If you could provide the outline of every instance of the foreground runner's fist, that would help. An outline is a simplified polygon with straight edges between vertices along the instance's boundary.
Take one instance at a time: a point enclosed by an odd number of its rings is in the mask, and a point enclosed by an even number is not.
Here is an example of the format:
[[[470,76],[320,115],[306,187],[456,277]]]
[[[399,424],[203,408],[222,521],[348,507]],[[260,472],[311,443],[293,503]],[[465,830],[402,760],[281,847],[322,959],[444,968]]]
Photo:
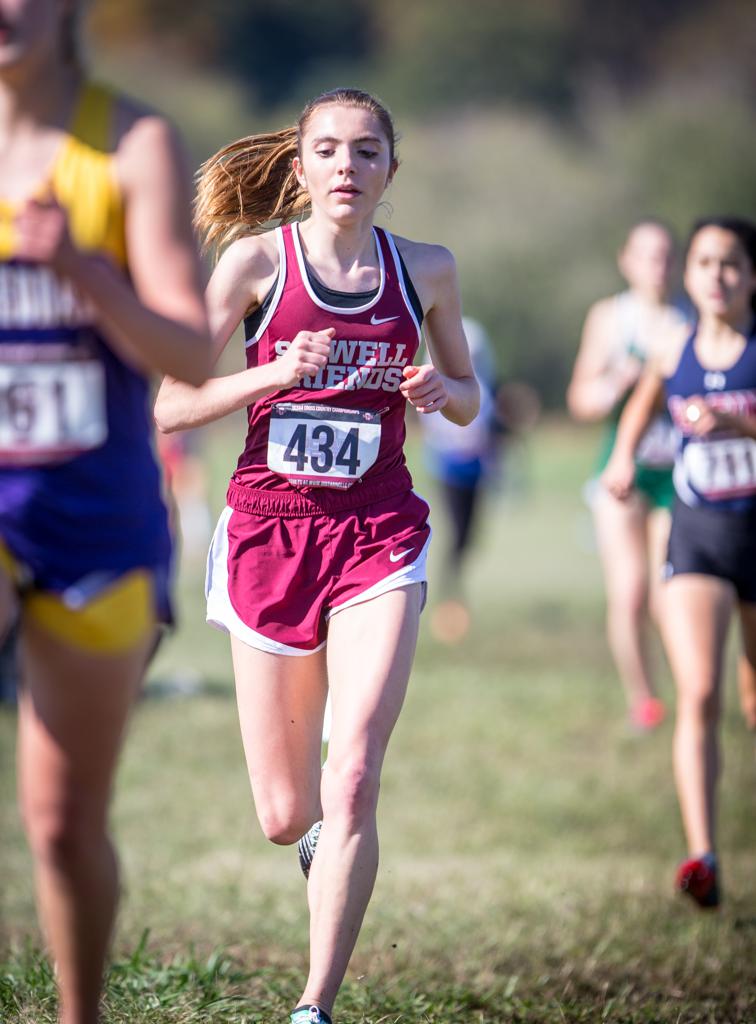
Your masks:
[[[33,199],[26,202],[14,222],[15,238],[13,258],[23,261],[46,264],[63,274],[71,270],[78,254],[69,234],[67,212],[53,199]]]
[[[404,368],[403,373],[405,380],[400,386],[399,390],[410,403],[415,408],[421,413],[431,413],[441,409],[448,403],[448,394],[443,377],[432,364],[424,364],[420,366],[409,365]]]
[[[330,328],[320,331],[301,331],[294,337],[286,351],[276,362],[281,374],[280,386],[284,388],[294,387],[303,377],[312,377],[326,365],[330,351],[330,343],[335,335],[335,328]]]

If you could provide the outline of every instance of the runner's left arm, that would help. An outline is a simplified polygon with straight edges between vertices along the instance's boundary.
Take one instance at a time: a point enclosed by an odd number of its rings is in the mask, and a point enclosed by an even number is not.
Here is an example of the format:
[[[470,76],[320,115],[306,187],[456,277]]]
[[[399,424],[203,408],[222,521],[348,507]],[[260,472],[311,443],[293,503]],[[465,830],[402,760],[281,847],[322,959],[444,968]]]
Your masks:
[[[423,305],[428,335],[428,347],[433,361],[424,365],[405,367],[405,380],[399,388],[406,398],[421,414],[440,411],[445,418],[460,425],[469,424],[478,413],[480,404],[479,386],[475,377],[461,320],[461,304],[456,267],[452,254],[442,246],[405,243],[409,248],[402,247],[409,271]]]

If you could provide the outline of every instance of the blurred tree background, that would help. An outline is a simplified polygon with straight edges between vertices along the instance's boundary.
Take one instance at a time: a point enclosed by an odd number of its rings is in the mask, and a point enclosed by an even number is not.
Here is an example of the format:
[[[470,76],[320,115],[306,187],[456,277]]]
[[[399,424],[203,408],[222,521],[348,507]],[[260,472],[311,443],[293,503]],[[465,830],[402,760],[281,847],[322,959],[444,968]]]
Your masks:
[[[183,0],[95,0],[88,18],[95,70],[171,114],[184,132],[196,164],[229,139],[292,122],[306,100],[326,88],[351,84],[373,91],[392,109],[401,135],[401,167],[382,222],[401,234],[449,245],[458,259],[466,312],[484,321],[497,345],[502,374],[534,383],[549,407],[560,406],[586,306],[620,285],[613,257],[632,221],[651,214],[665,218],[683,238],[693,217],[712,212],[735,212],[756,218],[756,146],[752,128],[756,96],[756,5],[747,0],[536,0],[299,0],[217,0],[213,5]]]

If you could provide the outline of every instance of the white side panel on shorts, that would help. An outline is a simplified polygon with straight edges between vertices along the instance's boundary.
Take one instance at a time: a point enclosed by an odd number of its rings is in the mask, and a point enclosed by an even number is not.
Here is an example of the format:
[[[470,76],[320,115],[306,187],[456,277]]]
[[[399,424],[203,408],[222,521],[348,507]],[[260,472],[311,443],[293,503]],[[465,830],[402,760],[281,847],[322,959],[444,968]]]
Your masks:
[[[427,583],[427,574],[426,567],[429,548],[432,537],[432,532],[417,559],[412,563],[401,568],[359,594],[339,605],[331,607],[327,614],[327,618],[345,609],[370,600],[396,589],[408,586],[415,583]]]
[[[418,334],[418,342],[422,343],[422,335],[421,326],[416,317],[415,312],[409,297],[401,262],[397,248],[393,238],[390,232],[386,231],[385,234],[394,262],[397,279],[400,285],[400,289],[407,309],[416,327]]]
[[[232,605],[228,591],[228,549],[227,524],[234,510],[227,506],[221,514],[212,539],[207,562],[205,593],[207,602],[206,621],[214,627],[231,634],[249,646],[268,653],[292,656],[308,656],[323,647],[326,642],[311,650],[303,650],[273,640],[255,631],[245,624]]]

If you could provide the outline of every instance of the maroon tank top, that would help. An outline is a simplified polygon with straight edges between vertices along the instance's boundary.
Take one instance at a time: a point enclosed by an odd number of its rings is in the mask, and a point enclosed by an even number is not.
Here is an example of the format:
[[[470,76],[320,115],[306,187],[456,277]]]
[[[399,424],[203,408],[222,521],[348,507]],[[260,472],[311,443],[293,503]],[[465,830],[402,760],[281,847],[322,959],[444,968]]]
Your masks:
[[[412,364],[420,343],[420,326],[410,300],[400,257],[390,233],[373,228],[381,276],[377,291],[360,305],[345,308],[330,305],[317,295],[309,278],[296,222],[275,229],[279,255],[279,272],[271,300],[254,334],[246,340],[247,367],[257,367],[281,357],[298,331],[336,328],[326,366],[314,377],[306,377],[293,387],[275,392],[247,407],[248,429],[245,446],[229,485],[228,504],[243,511],[285,511],[290,507],[305,515],[310,508],[326,511],[352,507],[409,489],[412,485],[403,454],[406,401],[399,391],[404,367]]]

